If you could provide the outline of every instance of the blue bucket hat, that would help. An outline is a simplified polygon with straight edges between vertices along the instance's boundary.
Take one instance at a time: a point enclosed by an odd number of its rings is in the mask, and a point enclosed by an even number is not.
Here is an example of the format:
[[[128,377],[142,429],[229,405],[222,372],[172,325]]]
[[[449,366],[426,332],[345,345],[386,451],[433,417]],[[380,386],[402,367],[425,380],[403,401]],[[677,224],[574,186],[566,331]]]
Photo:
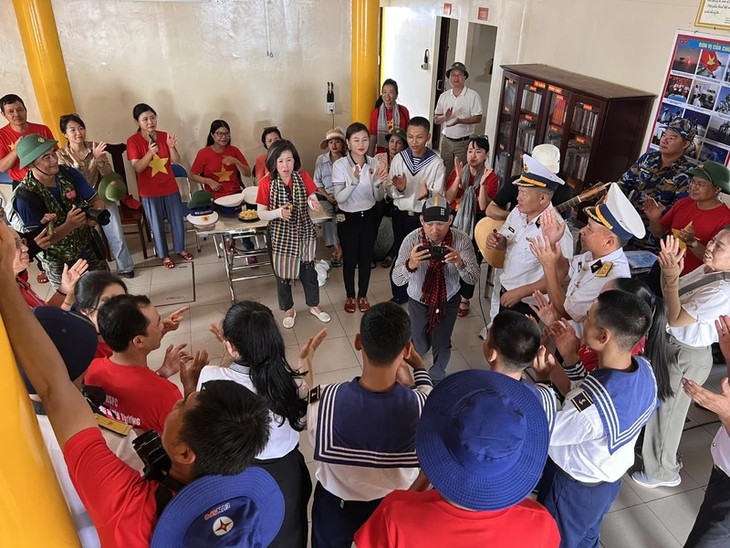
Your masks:
[[[86,319],[53,306],[38,306],[33,309],[33,313],[59,352],[66,366],[70,379],[73,381],[83,375],[94,358],[98,341],[95,327]],[[23,372],[23,377],[27,389],[30,394],[38,393]]]
[[[249,467],[241,473],[233,476],[204,476],[195,480],[182,489],[166,507],[159,519],[152,537],[151,548],[165,548],[174,546],[239,547],[267,547],[278,533],[284,518],[284,498],[278,485],[268,472],[259,467]]]
[[[504,509],[520,502],[533,490],[541,476],[547,457],[549,434],[545,413],[538,398],[522,383],[502,374],[484,370],[471,370],[450,375],[435,388],[428,398],[417,428],[416,449],[422,469],[434,487],[447,499],[470,510],[489,511]]]

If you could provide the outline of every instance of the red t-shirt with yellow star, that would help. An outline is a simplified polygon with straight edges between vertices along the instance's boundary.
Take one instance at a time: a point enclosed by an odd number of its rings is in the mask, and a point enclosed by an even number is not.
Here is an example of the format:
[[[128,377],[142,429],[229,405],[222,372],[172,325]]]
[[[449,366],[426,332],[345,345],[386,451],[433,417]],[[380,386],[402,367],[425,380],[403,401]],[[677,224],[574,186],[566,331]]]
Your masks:
[[[145,169],[140,173],[136,174],[139,197],[158,197],[167,196],[179,192],[178,186],[172,171],[169,149],[167,145],[167,133],[160,131],[156,131],[156,141],[158,145],[158,151]],[[130,161],[142,159],[149,151],[149,141],[142,136],[138,131],[127,140],[127,156]]]
[[[238,170],[235,164],[224,165],[223,160],[226,157],[233,157],[245,165],[249,165],[246,159],[240,150],[236,146],[228,145],[220,153],[215,151],[212,147],[208,146],[200,150],[197,154],[190,171],[197,175],[202,174],[203,177],[210,178],[216,181],[222,186],[216,191],[204,184],[206,190],[212,193],[217,198],[241,192],[241,185]]]
[[[15,149],[15,144],[20,137],[31,134],[39,134],[48,139],[54,139],[50,130],[46,125],[29,122],[27,131],[20,133],[13,130],[9,123],[0,129],[0,158],[4,158],[8,154]],[[27,168],[20,168],[18,159],[8,171],[9,176],[14,180],[21,181],[27,172]]]

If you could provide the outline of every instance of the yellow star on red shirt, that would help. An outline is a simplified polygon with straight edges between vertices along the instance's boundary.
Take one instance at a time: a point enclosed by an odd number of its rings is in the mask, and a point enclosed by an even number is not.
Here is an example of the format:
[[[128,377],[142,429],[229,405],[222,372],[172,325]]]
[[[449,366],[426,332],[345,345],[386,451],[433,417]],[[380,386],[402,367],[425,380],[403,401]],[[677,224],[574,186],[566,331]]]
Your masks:
[[[227,182],[231,181],[231,177],[235,171],[231,170],[226,170],[222,164],[220,172],[212,172],[217,178],[219,182]]]
[[[152,169],[151,177],[153,177],[158,173],[168,174],[166,164],[168,159],[167,157],[163,158],[159,157],[158,154],[154,154],[153,159],[148,164]]]

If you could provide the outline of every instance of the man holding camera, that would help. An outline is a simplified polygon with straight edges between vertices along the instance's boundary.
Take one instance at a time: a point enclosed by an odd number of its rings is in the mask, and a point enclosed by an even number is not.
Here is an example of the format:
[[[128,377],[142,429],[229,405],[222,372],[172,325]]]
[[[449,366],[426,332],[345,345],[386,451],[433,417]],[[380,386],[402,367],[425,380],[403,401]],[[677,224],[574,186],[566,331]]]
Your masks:
[[[80,258],[86,259],[90,270],[109,270],[102,248],[93,240],[93,222],[97,219],[104,224],[105,203],[79,171],[72,168],[60,168],[55,151],[56,141],[37,134],[31,134],[20,139],[16,148],[20,167],[29,169],[15,192],[15,206],[27,232],[33,236],[42,233],[50,238],[50,243],[39,255],[46,273],[54,288],[59,288],[64,265],[73,263]]]
[[[393,284],[400,286],[408,284],[409,310],[412,326],[411,335],[415,350],[422,355],[433,348],[433,365],[429,373],[435,383],[444,379],[451,352],[451,338],[460,302],[460,288],[462,283],[475,285],[479,279],[480,271],[471,240],[464,232],[451,227],[453,216],[447,200],[436,193],[424,203],[420,220],[422,227],[408,234],[402,243],[392,275]]]

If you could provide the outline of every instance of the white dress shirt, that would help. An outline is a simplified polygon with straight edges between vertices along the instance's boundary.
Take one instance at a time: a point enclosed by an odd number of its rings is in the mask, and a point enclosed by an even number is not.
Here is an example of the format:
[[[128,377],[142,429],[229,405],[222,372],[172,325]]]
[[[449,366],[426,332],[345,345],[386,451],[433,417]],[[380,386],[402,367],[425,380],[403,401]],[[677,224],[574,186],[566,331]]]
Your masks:
[[[668,333],[672,335],[680,342],[689,346],[698,347],[704,347],[719,341],[714,322],[721,314],[727,314],[730,309],[730,281],[722,280],[716,280],[681,295],[682,288],[713,275],[715,271],[705,272],[706,266],[702,265],[693,271],[681,277],[679,281],[680,301],[683,309],[697,321],[693,324],[682,327],[675,327],[667,326]]]
[[[730,437],[725,427],[721,425],[713,440],[711,447],[711,452],[714,464],[723,471],[726,475],[730,476]]]
[[[299,432],[293,429],[288,421],[270,411],[270,433],[269,442],[262,452],[256,455],[257,459],[264,460],[280,458],[292,451],[298,445],[300,436]],[[196,390],[200,390],[205,382],[213,380],[231,380],[245,387],[251,391],[257,393],[249,374],[233,370],[227,367],[208,365],[202,369]],[[306,394],[306,384],[300,380],[300,394]],[[238,366],[247,371],[248,367]]]
[[[582,324],[594,300],[608,281],[617,278],[627,278],[631,277],[630,267],[622,247],[605,256],[595,260],[591,252],[587,252],[575,257],[570,261],[569,274],[569,284],[567,288],[564,308],[574,322],[578,336],[582,335]],[[604,274],[601,269],[605,271],[607,263],[611,263],[610,270]]]
[[[343,211],[353,213],[371,209],[382,196],[381,182],[377,174],[379,163],[374,158],[367,156],[365,163],[360,170],[359,179],[354,176],[356,165],[349,154],[334,162],[332,172],[332,183],[339,208]]]
[[[544,271],[541,264],[530,249],[530,240],[542,234],[539,224],[542,213],[527,223],[527,216],[515,208],[509,214],[504,224],[499,231],[507,240],[507,245],[503,272],[500,278],[501,285],[508,290],[537,282],[544,278]],[[570,231],[567,226],[560,242],[562,254],[570,260],[573,255],[573,239]],[[555,211],[556,219],[560,222],[564,222],[561,216]],[[532,297],[522,299],[526,302],[533,302]]]

